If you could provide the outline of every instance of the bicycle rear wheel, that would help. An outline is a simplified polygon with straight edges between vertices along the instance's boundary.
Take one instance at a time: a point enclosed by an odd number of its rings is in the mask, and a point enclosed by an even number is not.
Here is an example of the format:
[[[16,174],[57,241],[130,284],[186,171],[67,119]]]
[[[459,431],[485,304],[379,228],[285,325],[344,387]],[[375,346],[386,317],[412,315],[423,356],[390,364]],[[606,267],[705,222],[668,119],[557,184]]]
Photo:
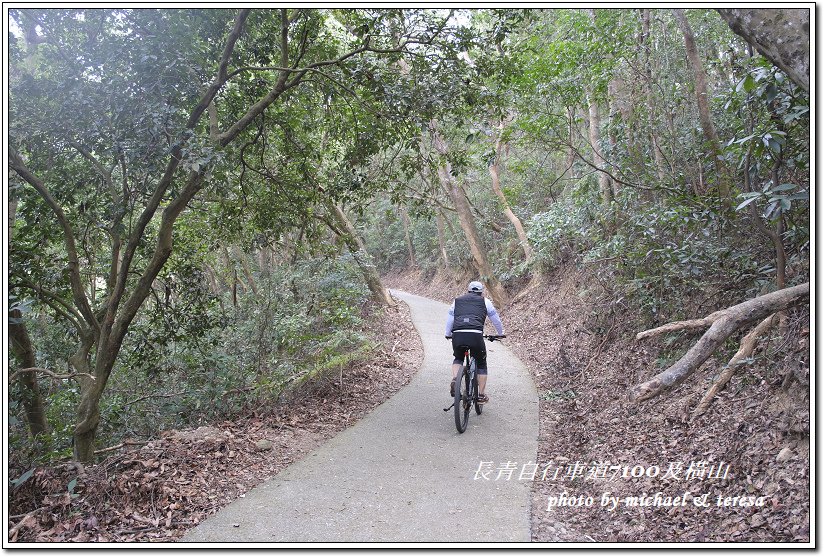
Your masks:
[[[474,407],[477,415],[482,414],[483,409],[483,405],[479,403],[478,399],[479,395],[478,378],[477,374],[473,374],[472,399],[474,403]]]
[[[471,405],[471,388],[469,374],[465,368],[458,377],[459,381],[456,384],[454,399],[454,415],[456,428],[459,433],[463,433],[466,429],[468,423],[469,413]]]

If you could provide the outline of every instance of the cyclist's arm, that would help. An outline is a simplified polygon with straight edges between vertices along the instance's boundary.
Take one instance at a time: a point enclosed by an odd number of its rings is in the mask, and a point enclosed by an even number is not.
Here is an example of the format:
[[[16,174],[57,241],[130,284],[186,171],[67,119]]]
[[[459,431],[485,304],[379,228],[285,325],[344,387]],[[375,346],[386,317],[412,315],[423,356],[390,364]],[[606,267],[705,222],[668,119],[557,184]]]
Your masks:
[[[491,300],[487,298],[485,299],[488,317],[497,331],[498,335],[504,335],[504,330],[502,322],[498,313]]]
[[[446,320],[445,337],[452,337],[452,330],[454,322],[454,301],[448,311],[447,322]]]

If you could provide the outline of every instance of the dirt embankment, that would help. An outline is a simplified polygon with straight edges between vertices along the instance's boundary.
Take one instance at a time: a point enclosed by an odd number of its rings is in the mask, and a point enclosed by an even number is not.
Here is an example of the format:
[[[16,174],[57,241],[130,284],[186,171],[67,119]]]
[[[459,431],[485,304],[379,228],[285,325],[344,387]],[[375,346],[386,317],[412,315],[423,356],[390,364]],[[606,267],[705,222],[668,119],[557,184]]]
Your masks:
[[[669,366],[699,337],[684,334],[638,342],[633,339],[641,327],[640,320],[600,303],[583,275],[570,268],[546,279],[542,286],[517,294],[514,302],[500,309],[509,337],[506,341],[533,372],[540,397],[540,430],[538,468],[533,485],[533,540],[542,542],[590,540],[608,542],[810,542],[810,439],[809,312],[806,308],[791,314],[786,336],[774,329],[769,340],[762,341],[751,362],[738,372],[702,417],[690,419],[690,413],[738,346],[733,340],[676,390],[640,404],[627,402],[627,389]],[[387,278],[387,285],[446,301],[463,292],[464,284],[405,272]],[[494,393],[494,377],[489,388]]]
[[[312,380],[286,404],[262,407],[246,418],[205,426],[193,431],[169,431],[142,447],[126,446],[124,450],[112,451],[103,461],[80,472],[71,464],[39,468],[9,496],[9,539],[13,542],[115,542],[176,541],[190,528],[303,456],[340,431],[353,424],[411,380],[422,359],[423,351],[406,306],[375,316],[369,334],[380,342],[369,361],[353,364],[327,376]]]

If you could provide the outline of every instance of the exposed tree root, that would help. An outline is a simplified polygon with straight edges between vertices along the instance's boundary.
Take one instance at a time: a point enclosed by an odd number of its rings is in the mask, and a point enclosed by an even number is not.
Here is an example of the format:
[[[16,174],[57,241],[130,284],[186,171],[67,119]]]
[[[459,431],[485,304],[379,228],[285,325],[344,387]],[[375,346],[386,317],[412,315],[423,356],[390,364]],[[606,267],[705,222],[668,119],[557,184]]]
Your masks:
[[[544,285],[544,276],[539,270],[533,270],[530,280],[526,287],[517,294],[513,299],[511,303],[513,304],[519,301],[530,293],[540,288]]]
[[[580,375],[585,377],[588,371],[594,362],[595,360],[599,358],[603,348],[609,339],[611,334],[615,327],[614,323],[610,328],[605,335],[603,340],[597,349],[595,353],[590,359],[587,365],[584,369],[580,374]]]
[[[778,321],[779,315],[773,314],[765,319],[742,339],[739,349],[729,362],[724,370],[719,377],[707,391],[698,404],[692,414],[693,418],[700,416],[708,409],[717,393],[725,386],[734,374],[737,369],[745,360],[751,356],[755,349],[759,338],[764,334]]]
[[[746,325],[809,300],[810,284],[808,283],[770,293],[717,312],[703,319],[673,323],[651,330],[638,333],[636,340],[671,331],[710,327],[693,347],[673,365],[653,378],[630,389],[629,399],[634,402],[650,399],[678,385],[704,363],[725,340],[736,331]]]

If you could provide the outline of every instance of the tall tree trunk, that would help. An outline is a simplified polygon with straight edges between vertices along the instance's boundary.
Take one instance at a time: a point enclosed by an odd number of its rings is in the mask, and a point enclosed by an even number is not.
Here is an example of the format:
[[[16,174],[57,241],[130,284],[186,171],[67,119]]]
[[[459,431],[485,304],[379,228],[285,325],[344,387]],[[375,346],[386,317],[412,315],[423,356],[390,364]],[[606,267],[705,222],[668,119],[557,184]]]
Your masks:
[[[334,229],[340,236],[353,256],[364,277],[366,283],[372,294],[373,299],[379,304],[389,306],[395,306],[395,303],[382,283],[380,276],[359,234],[340,206],[330,202],[328,206],[330,215],[336,225]]]
[[[504,148],[502,137],[504,123],[501,123],[498,127],[499,132],[495,142],[495,156],[489,166],[489,170],[492,188],[501,203],[504,214],[512,224],[516,231],[519,241],[520,246],[524,253],[525,261],[530,264],[533,257],[532,250],[527,235],[520,219],[513,212],[504,194],[500,185],[500,166],[502,161]]]
[[[224,244],[222,247],[222,251],[224,266],[230,277],[230,290],[232,297],[232,304],[234,308],[238,308],[238,297],[237,293],[239,280],[236,265],[230,254],[229,250]]]
[[[45,413],[44,406],[35,371],[29,371],[20,374],[19,381],[22,393],[21,397],[29,429],[32,436],[48,431],[48,424]],[[17,359],[21,369],[37,367],[34,349],[26,327],[22,320],[22,313],[17,309],[12,309],[9,314],[10,320],[8,332],[11,350]]]
[[[573,180],[578,178],[577,172],[575,171],[574,164],[576,157],[575,141],[576,133],[575,134],[576,111],[574,107],[567,107],[568,125],[568,143],[565,164],[565,168],[561,178],[565,178],[568,173]]]
[[[593,153],[593,164],[600,170],[606,168],[606,162],[603,156],[601,146],[601,133],[600,110],[590,91],[589,98],[589,139]],[[613,200],[612,189],[609,176],[604,171],[598,171],[598,177],[599,187],[602,202],[605,208],[609,211]]]
[[[650,12],[649,8],[642,8],[641,13],[642,27],[641,40],[643,49],[644,65],[643,63],[645,81],[644,88],[647,111],[650,146],[652,152],[659,181],[663,184],[668,181],[668,169],[664,157],[661,145],[661,140],[657,132],[658,119],[653,88],[653,77],[651,47]]]
[[[272,248],[268,245],[262,245],[258,252],[258,263],[261,275],[264,279],[268,279],[271,275],[272,257]]]
[[[22,401],[30,434],[34,436],[48,430],[48,424],[45,413],[43,401],[35,371],[21,373],[19,382],[22,393]],[[37,367],[35,352],[26,326],[22,319],[22,312],[18,309],[14,309],[9,312],[9,327],[8,331],[11,350],[17,359],[21,369]],[[17,199],[12,195],[9,201],[8,229],[9,248],[11,248],[14,224],[16,217]]]
[[[217,298],[221,309],[221,313],[225,311],[223,300],[223,290],[217,278],[217,274],[211,266],[207,264],[204,269],[211,292]]]
[[[608,135],[608,139],[613,159],[617,157],[618,140],[616,126],[614,125],[619,108],[621,104],[620,97],[621,94],[619,80],[612,80],[608,85],[608,96],[607,100],[608,118],[610,123]],[[610,180],[613,198],[617,197],[620,190],[619,184],[614,180]],[[631,128],[628,126],[624,126],[628,133],[625,139],[628,145],[628,149],[631,153]],[[626,115],[626,109],[621,113]],[[625,117],[625,122],[629,119]]]
[[[80,384],[80,402],[77,409],[77,423],[73,432],[74,452],[75,459],[81,462],[92,462],[94,458],[94,442],[98,425],[100,420],[99,403],[105,383],[103,377],[93,379],[81,375],[78,380]],[[90,353],[94,345],[98,343],[99,337],[96,333],[87,329],[80,331],[81,344],[76,353],[69,358],[69,362],[76,373],[91,375],[93,370],[90,361]],[[108,356],[105,349],[97,352],[96,362],[101,362],[106,359],[111,359],[113,368],[114,357]]]
[[[444,269],[449,269],[450,264],[448,255],[446,249],[446,244],[444,230],[444,218],[438,210],[436,214],[437,234],[440,254]]]
[[[247,255],[244,251],[237,247],[234,247],[234,255],[241,265],[241,269],[248,285],[254,295],[258,296],[258,290],[256,282],[252,274]]]
[[[596,167],[602,171],[598,173],[599,189],[601,193],[602,201],[609,214],[613,198],[613,193],[610,177],[602,170],[606,170],[606,162],[603,156],[602,144],[600,108],[592,90],[587,91],[589,110],[589,137],[593,153],[594,163]],[[597,33],[596,16],[596,11],[593,7],[586,10],[589,14],[593,27]]]
[[[508,299],[502,286],[493,273],[487,257],[487,252],[476,227],[469,202],[464,191],[452,176],[451,165],[446,158],[448,154],[448,149],[445,141],[438,131],[436,121],[429,124],[436,151],[443,157],[443,162],[437,169],[437,173],[442,184],[449,194],[458,215],[460,224],[468,244],[481,280],[486,283],[490,296],[498,307],[502,307]]]
[[[719,196],[724,207],[729,208],[731,203],[727,169],[720,158],[720,140],[713,123],[709,106],[709,96],[706,76],[696,44],[694,34],[684,13],[683,9],[672,9],[674,16],[683,35],[688,59],[694,75],[696,98],[701,126],[704,135],[716,168]]]
[[[398,207],[404,229],[405,241],[407,248],[409,265],[413,268],[417,268],[417,265],[414,248],[412,243],[410,229],[411,228],[410,221],[407,210],[402,206]]]

